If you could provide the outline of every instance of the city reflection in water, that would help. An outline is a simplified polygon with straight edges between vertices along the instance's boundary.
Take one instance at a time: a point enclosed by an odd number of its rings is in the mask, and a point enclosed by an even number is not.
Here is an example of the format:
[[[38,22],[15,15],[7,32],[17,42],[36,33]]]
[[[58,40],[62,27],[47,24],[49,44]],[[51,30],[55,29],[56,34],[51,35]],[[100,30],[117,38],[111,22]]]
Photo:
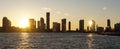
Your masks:
[[[29,49],[30,44],[29,43],[29,33],[20,33],[20,40],[16,49]]]
[[[89,49],[93,49],[93,42],[92,44],[93,40],[93,34],[92,33],[87,35],[88,39],[88,43],[87,41],[88,47]]]

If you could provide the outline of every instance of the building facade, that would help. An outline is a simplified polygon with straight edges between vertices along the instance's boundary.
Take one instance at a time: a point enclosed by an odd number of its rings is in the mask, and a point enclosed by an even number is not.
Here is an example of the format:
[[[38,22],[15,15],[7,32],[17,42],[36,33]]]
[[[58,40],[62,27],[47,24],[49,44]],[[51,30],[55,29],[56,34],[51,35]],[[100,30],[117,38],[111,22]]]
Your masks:
[[[66,32],[66,19],[62,19],[62,32]]]

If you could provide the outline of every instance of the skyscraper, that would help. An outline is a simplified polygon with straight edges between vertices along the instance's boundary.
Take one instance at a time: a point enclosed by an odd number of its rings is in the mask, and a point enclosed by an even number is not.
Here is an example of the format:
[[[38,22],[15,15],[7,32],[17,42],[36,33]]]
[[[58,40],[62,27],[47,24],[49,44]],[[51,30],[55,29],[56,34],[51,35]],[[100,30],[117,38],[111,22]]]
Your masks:
[[[35,31],[36,29],[36,21],[33,19],[29,19],[29,28],[30,30],[28,31]]]
[[[60,23],[54,22],[53,23],[53,31],[55,32],[59,32],[60,30]]]
[[[46,15],[46,30],[49,31],[50,31],[50,12],[47,12]]]
[[[107,27],[111,27],[111,23],[109,18],[107,21]]]
[[[66,19],[62,19],[62,32],[66,32]]]
[[[39,32],[40,30],[40,21],[37,21],[37,25]]]
[[[111,32],[112,31],[111,27],[111,23],[110,19],[107,19],[107,26],[105,30],[107,32]]]
[[[92,20],[92,23],[90,27],[90,31],[94,32],[95,30],[95,22],[96,21]]]
[[[68,31],[71,31],[71,22],[69,20],[68,25]]]
[[[40,20],[40,29],[41,31],[45,31],[45,27],[44,18],[41,17]]]
[[[6,18],[8,17],[3,17],[2,23],[3,31],[10,31],[11,23],[12,22],[8,19]]]
[[[79,30],[82,32],[84,32],[84,20],[80,20],[79,23]]]
[[[114,31],[116,32],[120,32],[120,23],[116,23],[114,26]]]

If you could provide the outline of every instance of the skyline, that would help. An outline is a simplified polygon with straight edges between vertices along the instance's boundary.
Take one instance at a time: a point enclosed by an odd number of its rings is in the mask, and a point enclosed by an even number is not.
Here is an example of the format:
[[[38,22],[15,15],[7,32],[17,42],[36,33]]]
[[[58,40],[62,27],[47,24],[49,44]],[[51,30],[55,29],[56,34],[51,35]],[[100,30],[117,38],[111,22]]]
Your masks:
[[[0,3],[1,8],[0,9],[0,17],[1,21],[0,22],[0,26],[2,26],[2,17],[6,16],[7,17],[8,17],[10,21],[11,19],[12,25],[13,26],[17,26],[18,28],[20,24],[19,24],[21,20],[26,19],[24,20],[28,20],[30,18],[34,18],[37,22],[42,16],[45,20],[46,16],[45,17],[46,13],[46,12],[50,12],[51,14],[50,26],[51,24],[50,28],[52,28],[52,22],[57,22],[61,23],[61,19],[65,18],[67,19],[67,23],[69,21],[71,21],[72,25],[71,23],[71,30],[76,30],[74,29],[78,28],[79,24],[79,20],[83,19],[85,20],[85,29],[87,28],[86,26],[90,25],[89,24],[90,19],[91,20],[95,20],[96,24],[98,24],[98,26],[106,27],[107,25],[107,21],[105,20],[110,19],[111,21],[111,25],[112,29],[115,23],[119,23],[120,21],[120,13],[119,15],[120,11],[120,7],[119,4],[120,6],[119,0],[91,0],[93,1],[85,0],[18,0],[20,1],[16,0],[11,0],[13,1],[5,0],[1,0]],[[68,23],[67,24],[68,27]],[[66,28],[68,28],[67,26]],[[54,18],[56,19],[53,19]],[[46,20],[45,21],[46,23]]]

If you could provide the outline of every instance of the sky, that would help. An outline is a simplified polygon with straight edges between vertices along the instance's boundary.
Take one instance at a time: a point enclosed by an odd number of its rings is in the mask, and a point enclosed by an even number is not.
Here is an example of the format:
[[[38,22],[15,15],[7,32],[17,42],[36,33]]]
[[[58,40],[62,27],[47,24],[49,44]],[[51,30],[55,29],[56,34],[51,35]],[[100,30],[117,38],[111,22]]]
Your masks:
[[[78,28],[79,24],[79,20],[84,19],[85,23],[85,29],[87,25],[88,26],[89,26],[89,22],[90,20],[94,20],[98,26],[106,27],[107,21],[107,19],[110,19],[111,21],[111,25],[113,29],[115,23],[119,23],[120,21],[120,0],[0,0],[0,26],[2,26],[2,19],[4,16],[8,17],[8,19],[12,22],[12,26],[20,27],[18,26],[21,24],[19,24],[21,20],[25,19],[29,20],[27,19],[34,18],[37,22],[42,16],[44,19],[46,24],[46,12],[50,12],[51,14],[50,18],[51,24],[50,24],[52,29],[52,22],[57,22],[61,23],[61,19],[66,18],[67,20],[67,25],[69,20],[70,22],[71,20],[72,30],[76,30],[74,29]]]

